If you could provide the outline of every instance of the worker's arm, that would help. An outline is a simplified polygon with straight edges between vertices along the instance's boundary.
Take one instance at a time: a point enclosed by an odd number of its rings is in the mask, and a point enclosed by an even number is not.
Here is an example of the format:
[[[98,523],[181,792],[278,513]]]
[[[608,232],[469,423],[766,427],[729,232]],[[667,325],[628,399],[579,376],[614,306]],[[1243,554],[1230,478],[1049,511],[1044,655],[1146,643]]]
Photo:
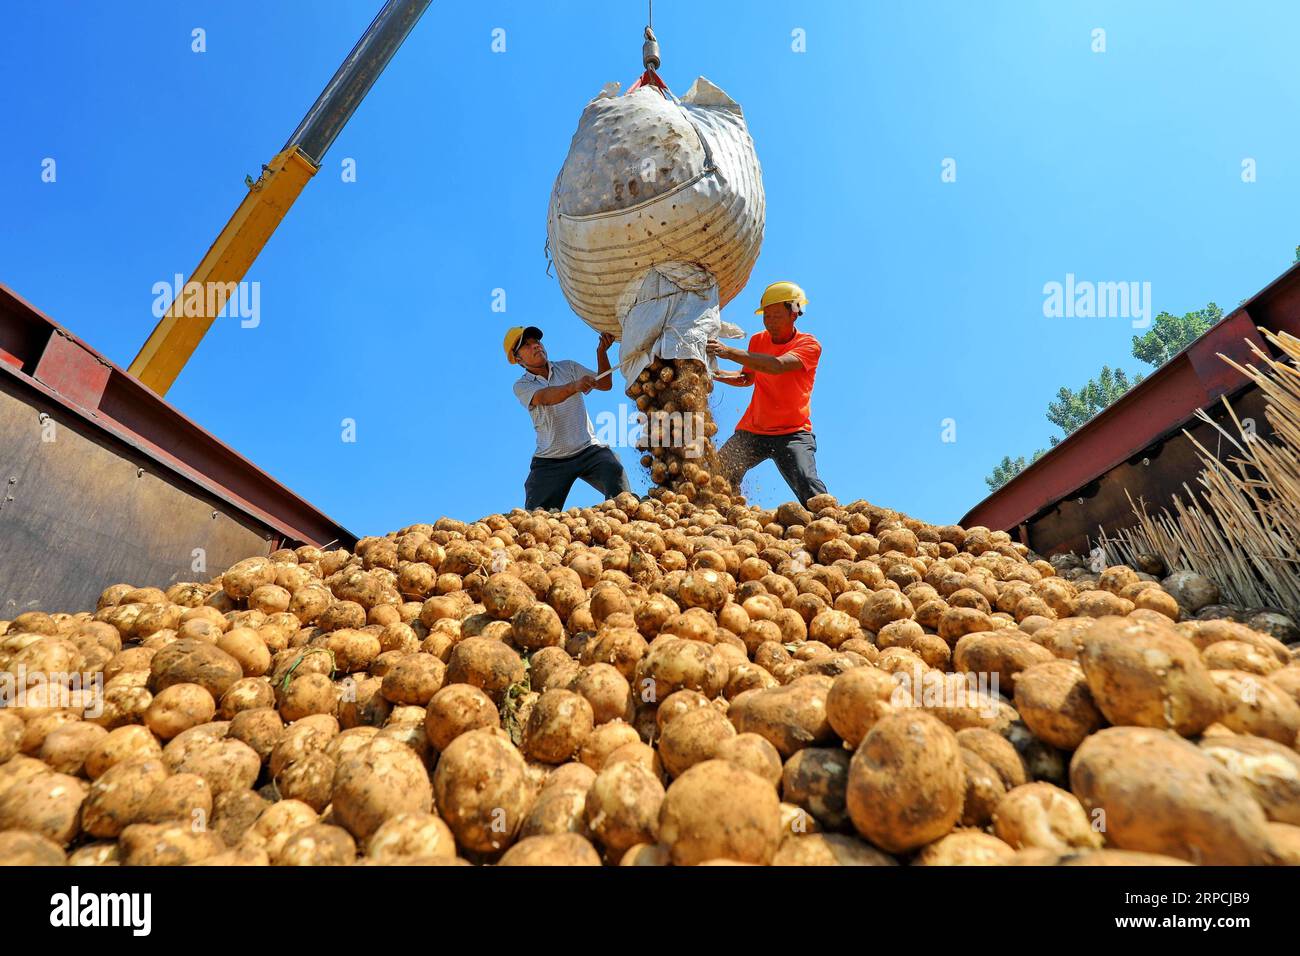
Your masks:
[[[721,382],[736,387],[749,387],[753,385],[754,381],[753,373],[747,372],[736,375],[722,375],[715,378],[715,381]]]
[[[586,375],[570,383],[543,388],[534,392],[529,407],[534,407],[554,405],[564,401],[576,394],[581,393],[585,394],[598,385],[592,376]]]
[[[738,349],[727,346],[715,340],[710,340],[707,344],[707,354],[740,364],[749,370],[778,375],[798,370],[804,367],[800,358],[795,354],[791,353],[775,356]]]
[[[595,380],[594,389],[608,392],[612,388],[613,380],[612,375],[606,375],[602,378],[598,376],[609,371],[611,366],[608,355],[608,351],[616,339],[609,333],[601,333],[598,342],[597,351],[598,375]]]

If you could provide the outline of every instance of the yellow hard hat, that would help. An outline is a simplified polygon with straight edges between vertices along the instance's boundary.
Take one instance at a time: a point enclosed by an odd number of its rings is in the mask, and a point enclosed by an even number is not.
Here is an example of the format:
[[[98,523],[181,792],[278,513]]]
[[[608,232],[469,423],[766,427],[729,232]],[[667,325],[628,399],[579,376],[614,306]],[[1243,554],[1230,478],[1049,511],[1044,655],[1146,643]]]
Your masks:
[[[798,304],[801,308],[807,305],[807,297],[800,286],[790,281],[778,281],[767,286],[762,296],[760,307],[755,310],[755,314],[762,314],[765,308],[770,305],[783,302],[793,302]]]
[[[512,327],[506,331],[503,346],[509,364],[518,364],[518,360],[515,354],[519,345],[526,336],[540,340],[542,336],[542,331],[534,326],[526,327]]]

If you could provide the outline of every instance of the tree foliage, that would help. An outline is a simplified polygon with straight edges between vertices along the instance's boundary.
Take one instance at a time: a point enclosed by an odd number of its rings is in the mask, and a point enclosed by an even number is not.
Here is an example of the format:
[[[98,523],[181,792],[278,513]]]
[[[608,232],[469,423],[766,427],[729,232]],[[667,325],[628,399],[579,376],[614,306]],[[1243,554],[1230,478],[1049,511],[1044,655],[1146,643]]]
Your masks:
[[[1033,454],[1028,463],[1023,456],[1013,459],[1006,455],[985,480],[990,492],[996,491],[1026,468],[1028,464],[1038,460],[1045,453],[1046,449],[1039,449]]]
[[[1157,316],[1151,328],[1144,335],[1132,337],[1132,353],[1134,357],[1148,364],[1159,368],[1185,347],[1222,319],[1222,310],[1211,301],[1204,309],[1177,316],[1164,311]]]
[[[1140,373],[1130,382],[1128,374],[1122,369],[1113,370],[1108,366],[1103,366],[1099,376],[1086,382],[1077,392],[1065,387],[1059,389],[1056,400],[1049,403],[1045,417],[1068,435],[1119,398],[1131,387],[1142,380]]]

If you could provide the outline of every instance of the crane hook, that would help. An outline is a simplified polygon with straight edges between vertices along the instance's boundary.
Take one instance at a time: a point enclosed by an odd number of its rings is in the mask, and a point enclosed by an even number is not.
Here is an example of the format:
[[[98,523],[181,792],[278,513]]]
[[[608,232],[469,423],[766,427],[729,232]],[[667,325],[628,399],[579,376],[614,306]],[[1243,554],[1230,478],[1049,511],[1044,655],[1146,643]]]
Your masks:
[[[656,71],[661,63],[659,46],[651,26],[646,26],[644,33],[645,39],[642,49],[643,65],[647,70]]]

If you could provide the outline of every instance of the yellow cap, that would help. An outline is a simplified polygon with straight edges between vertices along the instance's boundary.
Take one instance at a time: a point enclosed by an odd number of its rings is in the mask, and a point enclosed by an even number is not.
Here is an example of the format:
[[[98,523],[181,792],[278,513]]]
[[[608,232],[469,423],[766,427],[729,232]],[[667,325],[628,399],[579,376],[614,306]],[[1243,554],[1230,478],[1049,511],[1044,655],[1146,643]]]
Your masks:
[[[541,330],[533,326],[526,327],[512,327],[506,331],[503,346],[509,364],[519,364],[515,353],[519,344],[527,333],[532,333],[532,337],[539,340],[543,337]]]
[[[765,308],[770,305],[783,302],[795,302],[801,307],[806,306],[808,300],[802,288],[793,282],[785,281],[779,281],[768,285],[762,296],[760,308],[755,310],[755,314],[762,314]]]

